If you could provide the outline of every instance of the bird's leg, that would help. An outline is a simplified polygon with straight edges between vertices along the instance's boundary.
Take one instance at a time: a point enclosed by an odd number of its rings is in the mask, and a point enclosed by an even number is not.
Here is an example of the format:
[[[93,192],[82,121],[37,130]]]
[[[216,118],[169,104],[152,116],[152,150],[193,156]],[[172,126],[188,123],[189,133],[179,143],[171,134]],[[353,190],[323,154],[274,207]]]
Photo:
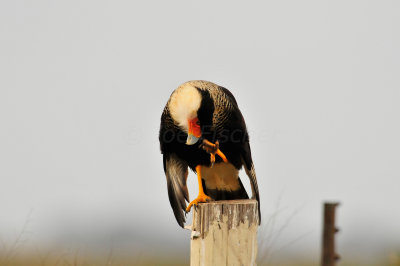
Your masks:
[[[213,165],[215,161],[215,155],[218,154],[226,164],[228,161],[226,157],[219,148],[219,143],[217,140],[214,144],[209,141],[205,139],[203,139],[202,144],[201,142],[200,147],[208,153],[210,154],[210,157],[211,165]]]
[[[213,200],[211,198],[204,193],[202,182],[201,173],[201,167],[199,164],[197,167],[196,165],[196,170],[198,179],[199,189],[199,194],[196,199],[191,202],[190,203],[186,209],[186,213],[187,211],[188,213],[193,205],[198,205],[196,204]]]

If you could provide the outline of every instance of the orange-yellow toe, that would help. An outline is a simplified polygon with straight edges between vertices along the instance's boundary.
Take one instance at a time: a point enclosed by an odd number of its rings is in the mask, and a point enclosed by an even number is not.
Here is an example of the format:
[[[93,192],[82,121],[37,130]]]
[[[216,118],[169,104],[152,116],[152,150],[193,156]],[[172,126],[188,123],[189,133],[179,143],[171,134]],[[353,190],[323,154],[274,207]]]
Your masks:
[[[190,211],[192,206],[195,205],[197,205],[199,203],[204,203],[212,200],[211,197],[210,197],[203,193],[200,193],[196,199],[195,199],[191,202],[190,203],[186,209],[186,212],[189,212]]]

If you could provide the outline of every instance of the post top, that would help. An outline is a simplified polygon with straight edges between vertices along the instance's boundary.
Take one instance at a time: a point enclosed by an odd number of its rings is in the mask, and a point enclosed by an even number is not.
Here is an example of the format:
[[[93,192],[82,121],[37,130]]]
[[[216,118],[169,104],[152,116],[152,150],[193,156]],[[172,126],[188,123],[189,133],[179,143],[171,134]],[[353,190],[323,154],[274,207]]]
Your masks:
[[[203,237],[206,235],[210,227],[216,226],[220,228],[226,227],[228,230],[244,226],[246,228],[254,227],[257,228],[259,224],[258,205],[257,200],[251,199],[245,200],[232,200],[216,201],[205,203],[201,203],[196,206],[193,211],[193,218],[191,230],[199,233]]]
[[[253,199],[241,199],[239,200],[226,200],[212,201],[205,203],[200,203],[197,205],[244,205],[253,204],[257,204],[257,200]]]

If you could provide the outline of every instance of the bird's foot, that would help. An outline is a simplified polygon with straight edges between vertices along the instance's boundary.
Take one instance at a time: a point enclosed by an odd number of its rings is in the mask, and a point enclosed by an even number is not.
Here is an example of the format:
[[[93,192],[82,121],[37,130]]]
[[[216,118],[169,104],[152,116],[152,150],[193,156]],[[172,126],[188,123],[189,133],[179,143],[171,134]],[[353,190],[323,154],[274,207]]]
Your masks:
[[[213,143],[205,139],[203,139],[203,140],[199,147],[206,151],[208,153],[212,154],[216,155],[215,154],[219,148],[219,143],[217,140],[214,145]]]
[[[212,198],[203,193],[200,193],[196,199],[195,199],[191,202],[190,203],[186,209],[187,214],[191,209],[191,208],[193,205],[197,205],[199,203],[203,203],[207,202],[212,201]]]
[[[210,154],[210,158],[211,166],[213,166],[215,162],[215,155],[217,154],[221,157],[224,162],[228,162],[225,155],[220,151],[219,147],[219,143],[217,140],[214,144],[209,141],[205,139],[203,139],[203,141],[200,145],[200,147],[208,153]]]

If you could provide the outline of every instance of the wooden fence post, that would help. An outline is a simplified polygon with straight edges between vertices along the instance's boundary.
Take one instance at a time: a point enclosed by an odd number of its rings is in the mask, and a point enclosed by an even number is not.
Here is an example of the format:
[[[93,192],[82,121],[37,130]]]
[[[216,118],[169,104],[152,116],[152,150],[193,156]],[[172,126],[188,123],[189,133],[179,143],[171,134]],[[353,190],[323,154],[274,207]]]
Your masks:
[[[256,265],[257,249],[257,232],[259,223],[257,201],[255,200],[233,200],[231,201],[218,201],[207,203],[203,203],[194,208],[193,215],[193,220],[191,228],[192,232],[191,237],[191,251],[190,266],[221,266],[225,265],[234,266],[244,266]]]
[[[335,225],[335,212],[336,208],[340,203],[324,203],[324,216],[323,233],[322,242],[323,246],[322,249],[322,253],[321,266],[335,266],[337,261],[339,257],[335,250],[335,233],[339,231]]]

